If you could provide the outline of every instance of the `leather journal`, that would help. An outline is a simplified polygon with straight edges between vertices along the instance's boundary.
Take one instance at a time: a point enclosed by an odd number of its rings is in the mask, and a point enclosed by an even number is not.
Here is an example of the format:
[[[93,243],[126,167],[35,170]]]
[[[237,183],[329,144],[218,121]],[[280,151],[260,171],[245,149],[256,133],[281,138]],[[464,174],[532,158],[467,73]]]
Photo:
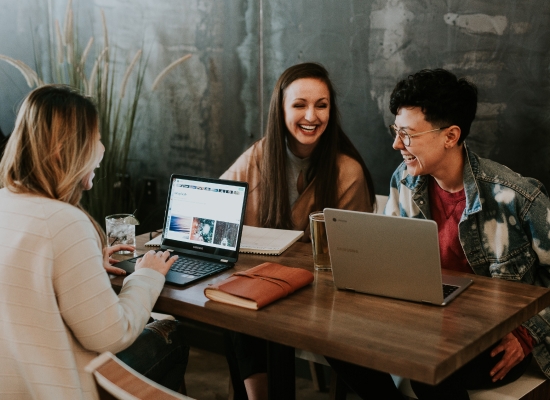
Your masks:
[[[222,282],[207,287],[204,292],[206,297],[212,300],[251,309],[257,310],[279,299],[287,296],[300,288],[312,283],[314,279],[313,273],[304,269],[287,267],[277,263],[266,262],[248,270],[236,273]]]

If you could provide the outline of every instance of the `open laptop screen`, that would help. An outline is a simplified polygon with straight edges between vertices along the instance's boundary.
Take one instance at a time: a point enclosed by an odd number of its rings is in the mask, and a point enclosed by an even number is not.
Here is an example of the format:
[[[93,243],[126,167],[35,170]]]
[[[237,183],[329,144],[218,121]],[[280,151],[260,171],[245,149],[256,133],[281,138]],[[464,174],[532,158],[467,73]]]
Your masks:
[[[172,175],[165,217],[163,236],[163,245],[188,250],[228,256],[233,253],[238,252],[238,248],[247,194],[247,184],[242,182],[224,181],[216,179],[200,178]]]

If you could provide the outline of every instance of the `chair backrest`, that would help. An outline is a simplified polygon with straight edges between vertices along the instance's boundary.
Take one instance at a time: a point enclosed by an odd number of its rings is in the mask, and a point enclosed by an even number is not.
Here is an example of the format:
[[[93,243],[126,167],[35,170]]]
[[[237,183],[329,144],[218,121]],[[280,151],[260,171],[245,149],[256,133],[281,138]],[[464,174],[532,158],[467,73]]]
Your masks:
[[[376,195],[376,202],[375,213],[379,214],[383,214],[384,209],[387,202],[389,198],[389,196],[381,195]]]
[[[123,363],[110,352],[105,352],[100,355],[90,362],[86,368],[86,371],[93,374],[98,392],[101,400],[129,400],[144,399],[159,400],[192,399],[164,387],[156,383],[142,375]]]

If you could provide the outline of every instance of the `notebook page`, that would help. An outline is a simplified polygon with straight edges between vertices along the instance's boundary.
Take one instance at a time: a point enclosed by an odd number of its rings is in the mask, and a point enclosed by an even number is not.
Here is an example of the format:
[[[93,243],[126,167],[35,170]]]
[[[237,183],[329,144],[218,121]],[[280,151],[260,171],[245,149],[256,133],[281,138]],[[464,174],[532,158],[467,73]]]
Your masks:
[[[302,237],[304,233],[303,231],[262,228],[244,225],[241,241],[240,252],[245,253],[270,254],[280,254],[301,237]]]

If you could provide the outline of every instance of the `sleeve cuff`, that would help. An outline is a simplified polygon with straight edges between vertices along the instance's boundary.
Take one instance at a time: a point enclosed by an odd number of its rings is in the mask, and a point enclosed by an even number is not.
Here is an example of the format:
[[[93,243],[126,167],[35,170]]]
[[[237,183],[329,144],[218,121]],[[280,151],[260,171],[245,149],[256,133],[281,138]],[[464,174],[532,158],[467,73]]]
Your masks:
[[[159,272],[150,268],[140,268],[130,275],[125,278],[123,282],[123,286],[130,280],[133,278],[137,278],[141,276],[144,276],[153,280],[157,282],[161,285],[164,285],[165,280],[165,276]]]
[[[513,330],[512,333],[516,338],[519,342],[523,350],[525,356],[527,356],[532,350],[535,344],[535,340],[534,339],[526,328],[520,325],[520,326]]]

